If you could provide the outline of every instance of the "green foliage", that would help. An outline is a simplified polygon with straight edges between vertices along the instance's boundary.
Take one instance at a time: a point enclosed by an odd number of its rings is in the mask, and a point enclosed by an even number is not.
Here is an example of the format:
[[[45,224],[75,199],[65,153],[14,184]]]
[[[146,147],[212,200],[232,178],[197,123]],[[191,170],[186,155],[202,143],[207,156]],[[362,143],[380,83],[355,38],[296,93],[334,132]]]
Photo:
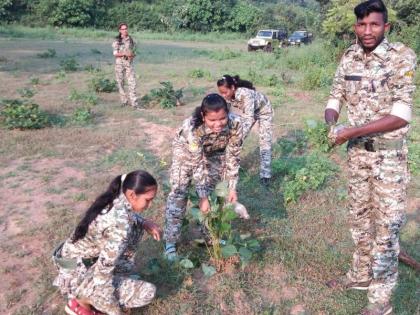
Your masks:
[[[302,85],[304,89],[311,90],[328,87],[332,84],[333,77],[333,73],[327,69],[322,67],[317,66],[313,66],[304,70],[304,76],[302,81]]]
[[[101,74],[94,76],[90,81],[89,85],[91,89],[97,92],[111,93],[112,92],[117,91],[117,84],[115,80],[106,78]]]
[[[82,125],[91,122],[93,115],[90,108],[86,108],[80,107],[82,108],[76,108],[72,114],[71,121],[76,124]]]
[[[307,120],[305,123],[305,128],[304,132],[306,137],[311,145],[311,147],[325,153],[330,151],[332,148],[329,143],[328,139],[328,135],[329,129],[328,125],[323,122],[318,121],[314,120]]]
[[[171,108],[176,106],[180,104],[180,101],[183,95],[183,89],[174,90],[172,83],[169,81],[159,82],[163,86],[160,88],[152,89],[148,94],[142,97],[141,102],[148,105],[159,104],[163,108]]]
[[[241,56],[241,54],[240,52],[236,52],[228,48],[226,48],[222,50],[216,50],[209,53],[209,58],[212,59],[219,61],[233,59]]]
[[[69,100],[83,103],[83,104],[91,106],[97,105],[98,101],[98,97],[97,96],[94,92],[78,92],[77,90],[73,89],[72,89],[68,98]]]
[[[52,48],[48,48],[50,49],[47,49],[47,51],[40,53],[37,54],[37,57],[42,58],[54,58],[56,55],[56,50]]]
[[[25,98],[29,98],[33,97],[36,93],[36,91],[34,89],[25,87],[25,88],[18,89],[17,91],[21,97]]]
[[[409,134],[408,143],[408,160],[410,171],[413,175],[415,175],[420,174],[420,133],[418,130],[418,126],[415,125],[413,129],[415,130]]]
[[[3,107],[1,113],[2,119],[5,126],[10,129],[39,129],[45,127],[49,124],[48,117],[45,113],[40,110],[39,105],[28,101],[25,101],[14,99],[10,100],[3,100],[2,103]]]
[[[68,57],[60,61],[60,66],[62,71],[69,72],[77,71],[78,69],[79,64],[77,62],[74,57]]]
[[[210,78],[211,76],[210,72],[209,71],[198,68],[199,69],[192,69],[189,73],[189,77],[194,78],[204,78],[202,77]]]
[[[30,84],[34,85],[38,85],[40,82],[40,81],[39,77],[33,76],[32,76],[28,79],[30,79]]]
[[[0,0],[0,20],[11,20],[11,13],[10,9],[12,8],[12,4],[13,4],[12,0]]]

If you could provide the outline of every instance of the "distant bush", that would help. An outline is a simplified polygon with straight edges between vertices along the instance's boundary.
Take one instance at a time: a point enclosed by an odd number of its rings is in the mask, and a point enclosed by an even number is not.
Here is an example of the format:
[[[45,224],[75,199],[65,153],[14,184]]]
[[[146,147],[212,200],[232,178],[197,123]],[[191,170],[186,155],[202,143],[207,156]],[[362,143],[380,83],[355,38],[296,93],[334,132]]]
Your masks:
[[[40,53],[37,54],[37,57],[42,58],[54,58],[56,55],[56,50],[51,48],[50,48],[48,49],[47,50],[47,51]]]
[[[25,87],[25,88],[18,89],[17,91],[21,97],[25,98],[29,98],[33,97],[36,93],[36,91],[34,89]]]
[[[189,77],[194,78],[200,78],[207,77],[207,78],[211,77],[211,75],[209,71],[201,69],[194,69],[189,72]]]
[[[67,72],[71,72],[79,70],[78,69],[79,64],[77,62],[74,57],[68,57],[60,61],[60,63],[61,69]]]
[[[180,101],[183,95],[182,89],[174,90],[172,83],[168,81],[163,82],[159,83],[163,86],[160,88],[152,89],[149,94],[142,97],[142,103],[149,105],[155,103],[159,104],[163,108],[171,108],[180,105]]]
[[[219,61],[233,59],[241,56],[241,54],[240,52],[236,52],[228,48],[223,49],[225,50],[221,50],[211,51],[209,54],[209,58],[212,59]]]
[[[328,87],[332,84],[333,77],[333,73],[328,72],[325,68],[320,67],[315,65],[313,66],[305,69],[303,73],[304,74],[303,78],[302,83],[303,88],[309,90],[313,90],[317,88],[321,88]]]
[[[3,107],[1,111],[1,115],[3,118],[5,126],[10,129],[39,129],[47,126],[49,123],[47,114],[40,110],[39,105],[28,101],[14,99],[12,100],[6,100],[2,101]]]
[[[111,80],[107,78],[106,78],[102,75],[97,75],[92,78],[89,84],[90,88],[97,92],[111,93],[112,92],[117,91],[117,84],[115,80]]]
[[[72,122],[76,124],[86,124],[92,121],[93,116],[92,112],[90,108],[76,108],[73,113],[71,119]]]
[[[97,95],[93,92],[78,92],[77,90],[73,89],[72,89],[68,98],[72,101],[81,102],[86,105],[93,106],[97,104],[98,103],[98,99]]]
[[[40,81],[39,77],[32,76],[28,79],[30,79],[30,84],[34,85],[38,85],[40,82]]]

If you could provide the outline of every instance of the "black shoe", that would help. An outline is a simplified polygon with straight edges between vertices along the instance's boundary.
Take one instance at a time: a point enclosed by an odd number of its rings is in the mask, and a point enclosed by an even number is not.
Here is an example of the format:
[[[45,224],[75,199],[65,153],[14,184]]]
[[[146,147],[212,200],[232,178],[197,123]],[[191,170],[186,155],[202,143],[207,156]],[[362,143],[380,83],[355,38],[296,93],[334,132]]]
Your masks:
[[[265,187],[268,188],[270,185],[271,178],[270,178],[262,177],[264,178],[260,178],[260,184]]]

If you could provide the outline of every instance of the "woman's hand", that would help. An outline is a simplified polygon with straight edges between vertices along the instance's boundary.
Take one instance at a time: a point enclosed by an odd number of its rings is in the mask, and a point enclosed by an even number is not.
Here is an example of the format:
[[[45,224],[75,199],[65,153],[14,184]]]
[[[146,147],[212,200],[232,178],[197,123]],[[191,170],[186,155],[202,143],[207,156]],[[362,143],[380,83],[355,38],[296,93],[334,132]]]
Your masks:
[[[209,197],[203,197],[205,198],[201,198],[199,202],[199,207],[201,211],[205,214],[207,214],[211,209],[210,204],[208,198]]]
[[[236,190],[230,190],[228,196],[227,200],[229,203],[233,203],[237,202],[238,199]]]
[[[152,236],[155,240],[160,241],[161,237],[162,231],[158,225],[152,221],[146,220],[145,220],[143,224],[144,229]]]

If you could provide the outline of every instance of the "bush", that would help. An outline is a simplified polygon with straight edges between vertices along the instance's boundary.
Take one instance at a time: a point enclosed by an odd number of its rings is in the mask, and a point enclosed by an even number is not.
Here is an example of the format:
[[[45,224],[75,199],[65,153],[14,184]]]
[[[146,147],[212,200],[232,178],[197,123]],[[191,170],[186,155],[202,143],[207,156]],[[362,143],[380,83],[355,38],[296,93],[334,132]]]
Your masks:
[[[93,115],[90,108],[76,108],[73,113],[72,116],[71,121],[76,124],[86,124],[92,121]]]
[[[60,65],[62,70],[68,72],[77,71],[79,66],[77,62],[74,57],[68,57],[60,61]]]
[[[149,94],[142,97],[142,102],[148,105],[152,105],[153,103],[157,103],[163,108],[171,108],[180,105],[180,101],[183,95],[182,89],[174,90],[172,83],[167,81],[159,83],[164,87],[160,88],[152,89]]]
[[[309,90],[313,90],[317,88],[329,87],[332,83],[333,77],[333,73],[331,73],[325,68],[318,66],[312,65],[304,70],[304,76],[302,82],[302,84],[303,88]]]
[[[31,102],[19,100],[13,99],[15,100],[3,100],[3,108],[1,112],[1,116],[3,117],[5,126],[10,129],[39,129],[45,127],[49,124],[48,116],[43,112],[39,109],[39,105]]]
[[[56,55],[56,50],[54,49],[49,48],[48,50],[47,48],[47,51],[40,53],[37,54],[37,57],[42,58],[54,58]]]
[[[26,98],[30,98],[34,96],[36,92],[34,92],[36,91],[30,88],[21,88],[23,89],[18,89],[17,91],[21,97]]]
[[[332,148],[329,143],[328,139],[328,135],[329,129],[328,125],[323,122],[318,121],[314,120],[307,120],[305,123],[305,128],[304,132],[307,139],[312,147],[322,152],[329,152]]]
[[[204,78],[202,77],[210,78],[211,76],[210,72],[206,70],[198,69],[194,69],[189,72],[189,77],[194,78]]]
[[[97,92],[111,93],[112,92],[117,91],[117,84],[115,80],[111,80],[107,78],[106,79],[103,75],[99,75],[92,78],[89,85],[91,89],[92,89]]]
[[[80,92],[76,91],[78,90],[72,89],[68,98],[72,101],[81,102],[84,104],[91,106],[93,106],[97,104],[98,102],[98,98],[96,94],[91,92],[92,93],[87,92],[83,93],[84,92]]]

